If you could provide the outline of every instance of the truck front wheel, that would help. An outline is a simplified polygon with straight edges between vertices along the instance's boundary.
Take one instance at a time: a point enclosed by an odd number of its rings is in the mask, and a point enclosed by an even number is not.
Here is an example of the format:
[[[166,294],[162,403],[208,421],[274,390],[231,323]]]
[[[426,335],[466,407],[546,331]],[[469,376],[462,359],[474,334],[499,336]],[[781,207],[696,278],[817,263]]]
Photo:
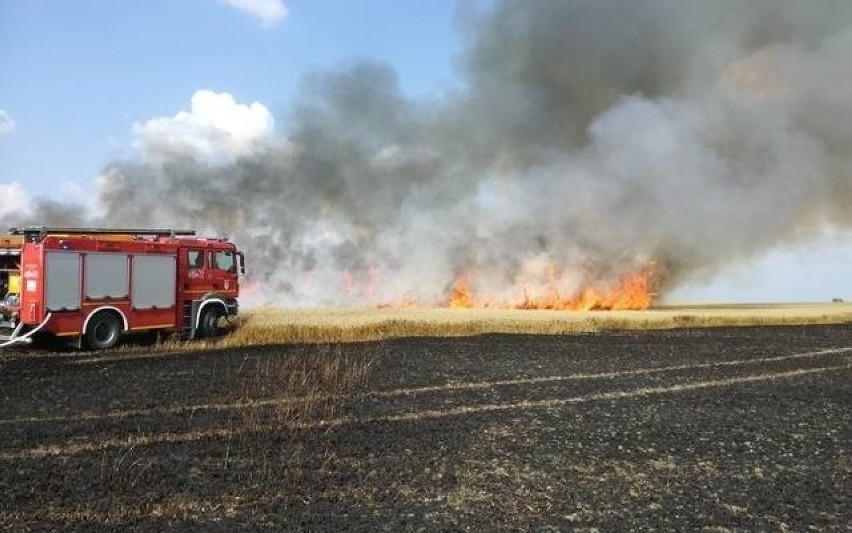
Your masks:
[[[222,311],[216,304],[207,306],[203,311],[200,319],[198,331],[201,338],[211,338],[220,335],[219,320],[223,315]]]
[[[122,325],[118,316],[111,312],[100,312],[90,319],[85,335],[87,345],[90,349],[97,350],[107,350],[112,348],[117,344],[121,337]]]

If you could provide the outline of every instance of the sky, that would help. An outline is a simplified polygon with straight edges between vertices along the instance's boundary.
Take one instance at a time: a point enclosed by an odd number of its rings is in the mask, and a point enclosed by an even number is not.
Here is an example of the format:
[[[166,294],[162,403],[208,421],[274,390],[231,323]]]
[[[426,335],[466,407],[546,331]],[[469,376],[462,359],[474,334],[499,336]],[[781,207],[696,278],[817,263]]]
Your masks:
[[[0,132],[11,127],[0,143],[0,180],[24,184],[31,195],[49,195],[68,190],[86,190],[92,179],[111,160],[132,155],[133,125],[160,116],[170,116],[187,107],[194,92],[203,89],[232,94],[238,102],[263,102],[284,127],[288,102],[306,72],[333,67],[356,58],[378,57],[397,68],[402,86],[411,95],[434,93],[453,85],[452,56],[458,45],[454,24],[455,3],[448,0],[414,0],[403,3],[385,0],[354,3],[325,0],[290,1],[286,4],[273,0],[198,0],[129,2],[22,0],[3,0],[0,9]],[[280,5],[277,18],[251,6]]]
[[[0,210],[12,203],[40,197],[91,203],[97,177],[110,162],[152,153],[151,139],[202,143],[197,150],[226,153],[257,137],[287,131],[292,101],[306,75],[361,59],[378,59],[394,67],[402,93],[414,99],[437,99],[458,88],[457,60],[462,41],[459,3],[449,0],[367,0],[356,2],[325,0],[150,0],[144,2],[88,0],[0,0]],[[672,294],[674,301],[823,301],[838,297],[852,300],[852,248],[849,234],[835,233],[819,239],[774,250],[725,270],[712,279],[696,280]],[[224,123],[233,136],[226,144],[197,133]]]

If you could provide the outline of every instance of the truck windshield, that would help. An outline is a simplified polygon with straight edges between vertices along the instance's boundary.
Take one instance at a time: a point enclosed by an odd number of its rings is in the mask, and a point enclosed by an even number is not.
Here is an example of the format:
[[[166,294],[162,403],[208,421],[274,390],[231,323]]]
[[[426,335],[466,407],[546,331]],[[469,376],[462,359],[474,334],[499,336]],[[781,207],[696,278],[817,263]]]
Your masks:
[[[234,253],[229,251],[217,251],[213,256],[213,266],[218,269],[229,272],[236,272],[236,267]]]

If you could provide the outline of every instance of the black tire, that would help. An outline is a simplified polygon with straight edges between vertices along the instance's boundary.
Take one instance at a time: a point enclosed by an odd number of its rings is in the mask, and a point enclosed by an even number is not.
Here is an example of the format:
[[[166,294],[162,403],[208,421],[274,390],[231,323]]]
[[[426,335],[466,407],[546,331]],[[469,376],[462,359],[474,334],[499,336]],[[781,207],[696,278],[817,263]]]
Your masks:
[[[87,346],[93,350],[107,350],[112,348],[117,345],[121,337],[122,331],[122,324],[120,319],[115,313],[109,312],[100,312],[90,319],[85,335]]]
[[[219,320],[223,315],[222,309],[217,305],[213,304],[214,305],[208,305],[202,312],[197,332],[200,338],[210,338],[220,336]]]

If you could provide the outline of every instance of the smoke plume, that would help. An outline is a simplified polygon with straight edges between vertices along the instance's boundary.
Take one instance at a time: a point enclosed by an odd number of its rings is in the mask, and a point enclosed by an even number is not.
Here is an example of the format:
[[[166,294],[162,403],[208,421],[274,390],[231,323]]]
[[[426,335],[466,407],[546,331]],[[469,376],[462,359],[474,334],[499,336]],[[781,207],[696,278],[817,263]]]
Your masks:
[[[251,275],[267,300],[286,305],[377,303],[408,298],[425,303],[443,302],[454,279],[470,274],[479,292],[496,301],[517,301],[524,287],[542,280],[549,265],[559,265],[567,294],[590,277],[603,282],[654,262],[664,273],[663,290],[715,273],[722,267],[783,244],[814,237],[829,227],[852,226],[852,4],[847,0],[714,0],[565,0],[503,0],[486,12],[463,13],[464,51],[458,61],[461,88],[434,101],[414,101],[401,92],[394,70],[379,62],[360,62],[308,76],[288,122],[288,131],[259,138],[233,158],[213,161],[179,145],[152,156],[111,164],[99,181],[103,222],[114,226],[171,225],[199,228],[232,237],[247,254]],[[42,216],[64,208],[71,219],[81,214],[61,205],[41,205]]]

